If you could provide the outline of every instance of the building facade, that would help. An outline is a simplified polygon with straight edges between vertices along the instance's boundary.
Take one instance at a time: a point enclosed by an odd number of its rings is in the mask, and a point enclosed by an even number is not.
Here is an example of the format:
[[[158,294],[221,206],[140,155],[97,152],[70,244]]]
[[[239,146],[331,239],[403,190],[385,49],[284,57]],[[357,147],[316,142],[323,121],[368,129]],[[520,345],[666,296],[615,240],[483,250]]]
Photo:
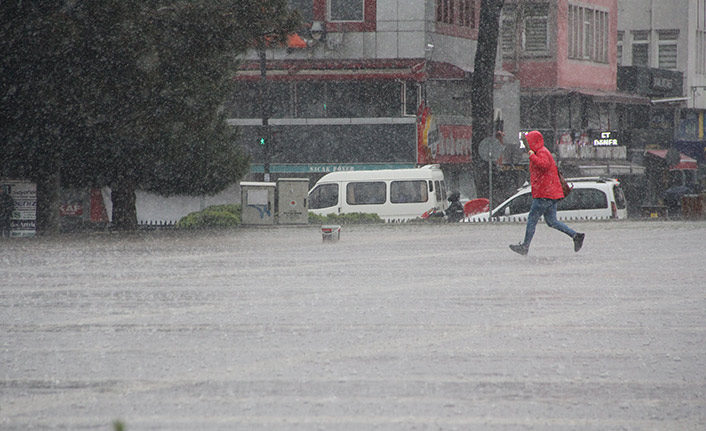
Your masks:
[[[274,175],[306,175],[312,178],[329,171],[404,167],[440,163],[451,186],[470,198],[474,195],[471,171],[471,79],[477,41],[480,0],[290,0],[289,5],[303,16],[306,29],[291,38],[287,47],[266,47],[264,63],[260,61],[259,53],[255,48],[245,57],[236,77],[238,89],[226,107],[230,123],[241,130],[239,142],[252,156],[253,175],[267,171]],[[498,68],[495,101],[497,116],[507,133],[516,135],[519,131],[519,81]]]
[[[620,90],[617,85],[617,42],[618,0],[510,0],[505,3],[502,19],[502,49],[504,69],[518,78],[521,86],[520,121],[522,130],[538,129],[543,133],[547,147],[555,153],[568,175],[599,175],[640,174],[642,169],[633,162],[632,151],[636,145],[632,138],[632,124],[650,110],[650,99],[646,96]]]
[[[643,139],[645,145],[660,148],[675,148],[701,162],[706,162],[704,151],[706,147],[705,127],[706,97],[706,0],[676,0],[668,2],[653,0],[619,0],[617,60],[621,74],[630,79],[623,81],[629,86],[636,85],[636,90],[651,97],[653,108],[647,117],[650,123],[642,125],[648,131]],[[649,136],[660,136],[658,142],[649,142]],[[659,94],[660,90],[668,93]]]

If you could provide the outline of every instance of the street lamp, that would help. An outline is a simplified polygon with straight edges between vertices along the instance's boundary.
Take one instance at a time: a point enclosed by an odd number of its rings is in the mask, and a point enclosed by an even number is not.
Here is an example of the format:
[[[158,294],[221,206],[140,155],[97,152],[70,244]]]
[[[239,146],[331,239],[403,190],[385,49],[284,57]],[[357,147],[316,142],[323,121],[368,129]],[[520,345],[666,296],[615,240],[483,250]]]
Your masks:
[[[311,26],[310,30],[310,34],[314,42],[314,43],[318,43],[322,41],[325,41],[326,37],[326,30],[324,24],[320,21],[314,21]]]

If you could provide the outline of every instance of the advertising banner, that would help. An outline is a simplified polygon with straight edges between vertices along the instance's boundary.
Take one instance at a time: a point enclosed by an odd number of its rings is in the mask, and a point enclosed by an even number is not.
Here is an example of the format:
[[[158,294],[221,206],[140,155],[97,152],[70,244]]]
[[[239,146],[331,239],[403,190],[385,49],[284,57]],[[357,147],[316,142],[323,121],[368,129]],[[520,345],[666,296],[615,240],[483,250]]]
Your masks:
[[[471,162],[471,150],[472,128],[470,125],[440,124],[437,120],[436,116],[432,115],[430,108],[424,107],[418,117],[418,164],[428,164],[441,163],[458,164]]]
[[[36,213],[37,201],[36,184],[25,180],[0,180],[0,186],[14,200],[14,209],[12,212],[10,237],[31,237],[36,235]]]

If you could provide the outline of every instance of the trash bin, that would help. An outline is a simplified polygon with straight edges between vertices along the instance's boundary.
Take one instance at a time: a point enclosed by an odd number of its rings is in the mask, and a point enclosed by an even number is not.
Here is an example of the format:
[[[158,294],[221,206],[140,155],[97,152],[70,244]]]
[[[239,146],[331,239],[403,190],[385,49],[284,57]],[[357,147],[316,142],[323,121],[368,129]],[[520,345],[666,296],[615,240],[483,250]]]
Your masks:
[[[282,178],[277,181],[278,213],[278,224],[308,224],[308,192],[309,180],[306,178]]]
[[[340,239],[341,225],[321,225],[322,237],[322,242],[334,242]]]
[[[240,182],[241,192],[241,222],[245,225],[270,225],[274,224],[274,201],[276,184],[271,182]]]

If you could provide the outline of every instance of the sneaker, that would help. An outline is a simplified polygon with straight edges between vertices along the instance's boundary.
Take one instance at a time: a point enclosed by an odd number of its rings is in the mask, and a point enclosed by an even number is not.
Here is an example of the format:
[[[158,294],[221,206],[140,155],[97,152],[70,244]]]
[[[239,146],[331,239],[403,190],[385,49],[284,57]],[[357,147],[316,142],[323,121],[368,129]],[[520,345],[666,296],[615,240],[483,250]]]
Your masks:
[[[575,252],[578,252],[582,247],[584,241],[585,235],[585,233],[577,233],[573,238]]]
[[[508,246],[511,250],[519,254],[524,256],[528,254],[528,247],[527,247],[522,244],[512,244]]]

